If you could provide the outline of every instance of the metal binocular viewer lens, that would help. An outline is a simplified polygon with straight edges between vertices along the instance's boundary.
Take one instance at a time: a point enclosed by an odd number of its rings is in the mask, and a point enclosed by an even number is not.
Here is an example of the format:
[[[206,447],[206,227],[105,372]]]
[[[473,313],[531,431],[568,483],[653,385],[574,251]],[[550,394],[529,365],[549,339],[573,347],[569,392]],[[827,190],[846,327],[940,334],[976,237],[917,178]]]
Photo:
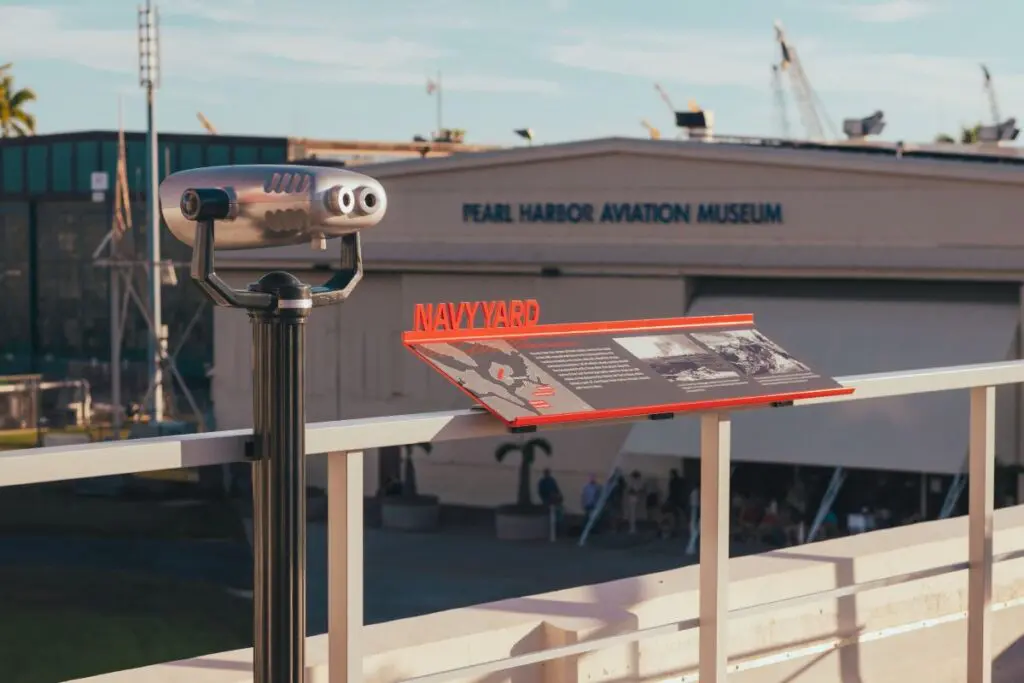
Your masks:
[[[355,172],[327,167],[253,165],[203,168],[180,172],[167,177],[159,187],[163,216],[171,232],[182,242],[195,246],[195,221],[218,220],[215,236],[215,249],[247,249],[308,243],[324,249],[326,240],[351,234],[376,225],[386,213],[387,195],[376,179]]]
[[[160,185],[161,212],[174,237],[192,247],[191,278],[216,305],[247,309],[253,328],[253,523],[254,545],[254,680],[258,683],[302,683],[305,669],[304,649],[306,630],[306,488],[304,383],[305,373],[305,323],[312,308],[346,300],[363,276],[359,231],[377,225],[386,214],[387,196],[379,182],[369,176],[341,169],[279,165],[203,167],[170,175]],[[322,286],[310,286],[287,272],[270,272],[244,290],[233,289],[216,274],[214,260],[216,249],[252,249],[309,243],[322,250],[331,238],[341,238],[341,260],[335,275]]]
[[[168,176],[160,185],[161,210],[166,224],[175,237],[193,248],[191,277],[217,305],[267,311],[281,306],[281,298],[257,282],[246,290],[233,290],[215,274],[214,251],[289,246],[307,242],[317,249],[326,249],[328,240],[341,237],[341,268],[326,285],[311,288],[310,307],[339,302],[347,298],[363,275],[358,233],[379,223],[386,213],[388,197],[378,181],[360,173],[334,168],[279,165],[201,167]]]

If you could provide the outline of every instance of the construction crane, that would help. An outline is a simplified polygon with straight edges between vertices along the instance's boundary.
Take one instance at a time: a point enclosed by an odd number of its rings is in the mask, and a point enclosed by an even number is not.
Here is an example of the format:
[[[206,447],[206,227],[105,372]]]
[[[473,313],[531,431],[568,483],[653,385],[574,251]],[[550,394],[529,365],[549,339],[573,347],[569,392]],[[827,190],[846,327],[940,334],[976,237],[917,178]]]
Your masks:
[[[669,109],[673,121],[674,119],[676,110],[670,98],[667,93],[659,83],[655,83],[654,86],[661,99]]]
[[[984,88],[988,97],[991,115],[992,124],[997,126],[1001,123],[1001,119],[997,99],[996,93],[990,71],[985,64],[980,64],[984,79]]]
[[[782,138],[787,139],[791,137],[790,127],[784,90],[782,83],[781,73],[779,65],[772,64],[772,87],[774,102],[776,110],[777,121],[781,134]]]
[[[659,96],[668,108],[670,112],[673,122],[678,121],[678,111],[672,102],[668,94],[660,84],[656,83],[653,85]],[[660,131],[652,127],[645,121],[640,122],[647,130],[653,139],[657,133],[657,138],[660,138]],[[691,98],[688,102],[688,110],[695,113],[701,111],[699,104]]]
[[[197,118],[203,127],[209,134],[217,136],[218,132],[211,122],[208,120],[202,112],[197,112]]]
[[[827,116],[821,103],[807,77],[795,47],[787,39],[781,22],[776,21],[774,26],[776,40],[781,52],[779,71],[787,74],[801,120],[810,139],[821,141],[829,138],[834,139],[838,137],[834,128]]]
[[[641,120],[641,124],[647,131],[650,138],[651,139],[657,140],[661,138],[661,133],[659,129],[651,124],[645,119]]]
[[[978,130],[977,136],[978,142],[987,143],[1001,143],[1016,140],[1021,130],[1016,126],[1016,119],[1012,117],[1002,121],[991,73],[983,63],[981,67],[984,78],[984,87],[988,96],[992,120],[991,125],[982,125]]]

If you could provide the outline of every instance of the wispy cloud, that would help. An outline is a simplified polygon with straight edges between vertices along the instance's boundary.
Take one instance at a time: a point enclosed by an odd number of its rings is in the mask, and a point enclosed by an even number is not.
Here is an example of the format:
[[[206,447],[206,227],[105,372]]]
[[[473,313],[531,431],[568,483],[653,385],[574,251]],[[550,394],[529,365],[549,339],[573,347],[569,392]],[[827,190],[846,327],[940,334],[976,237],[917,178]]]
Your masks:
[[[390,0],[388,11],[381,11],[381,7],[372,0],[305,0],[301,12],[286,3],[260,3],[255,0],[176,0],[159,8],[162,16],[174,19],[185,18],[234,27],[267,26],[283,29],[315,29],[327,31],[334,35],[380,29],[412,31],[455,31],[477,29],[483,24],[478,18],[468,15],[465,6],[457,0],[437,0],[427,3],[416,0]]]
[[[670,32],[625,30],[612,32],[584,31],[568,32],[548,49],[549,59],[562,66],[654,80],[677,81],[693,85],[718,85],[748,87],[767,87],[769,80],[769,68],[776,51],[770,36],[741,35],[717,31],[696,31]]]
[[[548,49],[547,56],[558,65],[693,87],[720,86],[767,90],[770,82],[769,65],[777,60],[776,48],[770,36],[739,32],[652,32],[572,33]],[[885,52],[851,52],[822,41],[797,37],[796,43],[809,78],[818,93],[870,95],[873,99],[942,101],[954,104],[970,98],[970,93],[981,95],[982,82],[977,62],[968,59],[935,55]],[[1024,73],[1001,70],[997,79],[1000,88],[1009,98],[1012,92],[1024,92]]]
[[[867,23],[898,23],[910,21],[930,15],[939,10],[935,0],[890,0],[863,2],[856,0],[840,0],[832,5],[831,9],[856,21]]]
[[[361,13],[341,11],[335,14],[284,12],[274,15],[262,4],[258,13],[248,0],[234,0],[205,4],[190,1],[175,3],[161,31],[161,60],[165,83],[260,81],[263,85],[277,83],[305,83],[322,86],[355,84],[422,87],[426,73],[449,52],[415,38],[385,33],[383,24],[369,32],[374,40],[359,39],[360,31],[337,32],[333,17],[343,26],[360,26]],[[133,20],[118,28],[90,28],[77,17],[54,9],[17,6],[0,7],[0,41],[6,59],[63,61],[117,74],[135,74],[137,61],[136,32]],[[553,81],[454,71],[445,77],[445,89],[490,92],[556,93],[559,87]],[[173,21],[186,16],[202,20],[199,25]],[[379,20],[373,14],[367,22]],[[231,21],[230,31],[223,26]]]

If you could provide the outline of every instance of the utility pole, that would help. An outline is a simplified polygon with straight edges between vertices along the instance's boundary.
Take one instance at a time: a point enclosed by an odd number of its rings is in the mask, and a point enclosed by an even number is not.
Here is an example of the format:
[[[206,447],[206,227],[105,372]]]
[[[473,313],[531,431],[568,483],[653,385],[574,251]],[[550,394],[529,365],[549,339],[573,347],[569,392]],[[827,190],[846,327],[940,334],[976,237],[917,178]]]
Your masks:
[[[155,94],[160,84],[159,57],[158,12],[150,0],[146,0],[145,6],[139,8],[139,36],[140,84],[146,94],[147,118],[146,212],[147,218],[147,276],[149,313],[152,326],[148,341],[147,370],[152,384],[151,401],[148,407],[153,423],[162,422],[164,414],[164,397],[161,358],[164,330],[162,322],[161,293],[160,213],[158,188],[160,179],[159,168],[158,140],[155,117]]]

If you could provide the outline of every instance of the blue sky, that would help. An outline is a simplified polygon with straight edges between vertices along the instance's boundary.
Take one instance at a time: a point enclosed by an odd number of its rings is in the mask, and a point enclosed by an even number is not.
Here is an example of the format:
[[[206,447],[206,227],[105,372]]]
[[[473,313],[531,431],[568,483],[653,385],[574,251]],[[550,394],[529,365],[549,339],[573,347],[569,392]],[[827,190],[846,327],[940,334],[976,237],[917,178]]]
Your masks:
[[[164,131],[201,132],[195,113],[200,110],[225,134],[289,135],[325,138],[404,140],[435,127],[435,100],[424,91],[428,75],[443,73],[445,126],[467,128],[469,142],[507,144],[516,141],[511,129],[530,125],[541,142],[609,135],[645,135],[639,121],[645,118],[666,132],[672,127],[668,111],[653,87],[660,82],[680,109],[691,98],[715,112],[717,133],[768,136],[780,132],[770,89],[770,65],[776,57],[772,21],[781,20],[833,122],[883,109],[889,122],[885,139],[923,140],[989,116],[978,63],[987,62],[994,76],[1003,115],[1024,114],[1024,2],[1017,0],[644,0],[305,0],[165,0],[161,3],[163,79],[158,102],[158,123]],[[144,127],[143,97],[137,85],[136,6],[135,0],[0,0],[0,63],[14,60],[17,82],[35,89],[40,133],[116,127],[119,95],[129,130]],[[789,119],[794,132],[801,128],[791,101]]]

